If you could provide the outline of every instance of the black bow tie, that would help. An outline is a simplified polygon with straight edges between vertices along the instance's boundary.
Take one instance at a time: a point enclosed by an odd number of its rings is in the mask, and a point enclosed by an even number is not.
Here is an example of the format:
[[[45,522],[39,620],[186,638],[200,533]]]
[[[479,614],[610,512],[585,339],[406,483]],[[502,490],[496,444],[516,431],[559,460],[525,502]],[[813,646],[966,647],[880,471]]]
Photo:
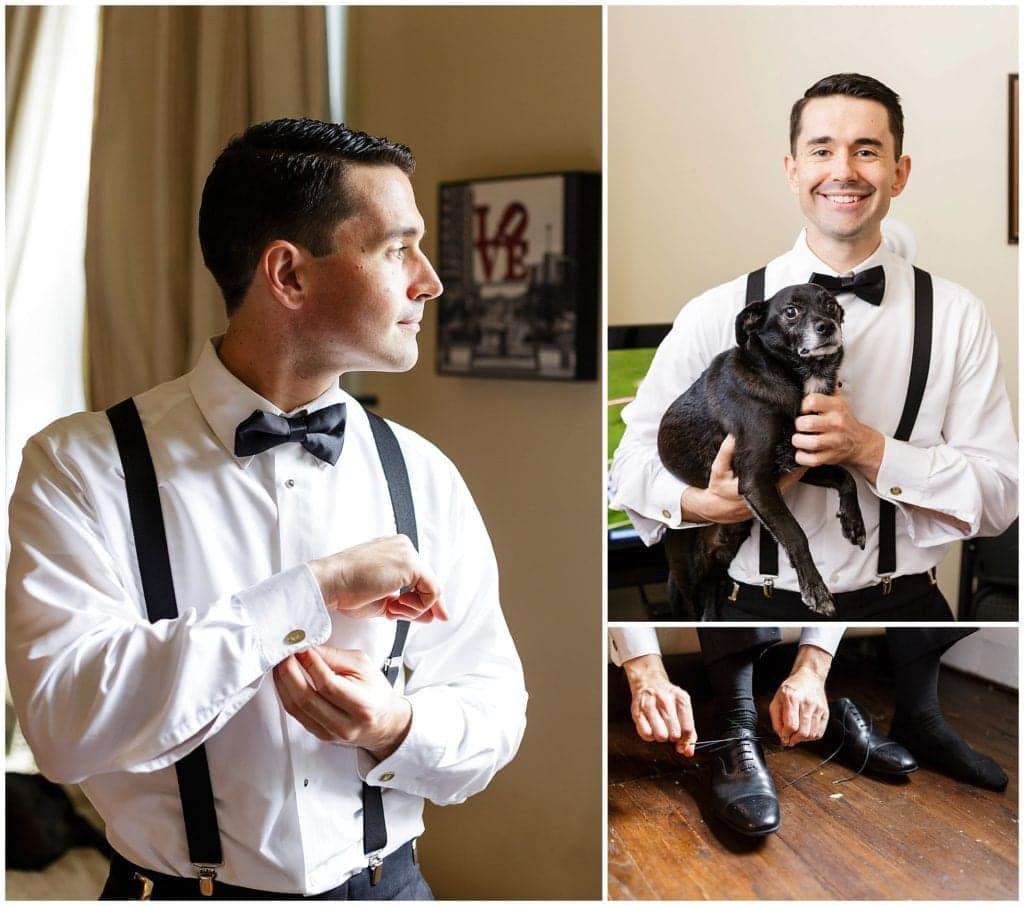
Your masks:
[[[336,463],[342,451],[346,418],[346,407],[344,403],[337,403],[314,412],[291,417],[273,414],[257,409],[237,427],[235,438],[235,456],[248,456],[258,454],[286,442],[298,442],[313,455],[332,465]]]
[[[836,277],[815,273],[811,275],[809,282],[820,286],[836,294],[843,292],[852,292],[859,297],[873,305],[877,306],[881,304],[884,295],[885,285],[885,278],[884,267],[880,265],[868,269],[860,273],[846,277]]]

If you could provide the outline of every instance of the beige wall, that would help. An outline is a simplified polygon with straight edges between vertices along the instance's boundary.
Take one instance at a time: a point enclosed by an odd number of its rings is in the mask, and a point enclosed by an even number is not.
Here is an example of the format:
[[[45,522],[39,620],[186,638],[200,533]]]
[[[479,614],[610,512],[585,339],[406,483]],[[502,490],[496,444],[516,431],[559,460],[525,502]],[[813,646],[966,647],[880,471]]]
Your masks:
[[[526,736],[517,759],[481,794],[456,808],[428,808],[422,851],[425,871],[438,896],[464,898],[590,898],[601,896],[602,711],[601,552],[602,542],[601,385],[440,377],[433,373],[437,314],[427,313],[422,334],[420,365],[407,375],[366,375],[363,389],[380,396],[380,411],[432,439],[456,461],[472,490],[491,533],[501,569],[503,606],[523,659],[531,698]],[[446,180],[601,167],[601,14],[598,8],[353,8],[349,11],[348,123],[410,143],[419,159],[413,185],[428,228],[426,251],[436,253],[438,182]]]
[[[783,178],[782,160],[788,145],[788,114],[793,101],[820,77],[834,72],[860,71],[881,79],[902,96],[906,122],[905,151],[914,161],[908,189],[893,203],[892,214],[912,228],[920,245],[916,264],[967,286],[984,301],[997,330],[1014,411],[1017,404],[1018,247],[1007,243],[1008,74],[1018,69],[1017,7],[704,7],[610,8],[608,33],[609,325],[669,321],[693,295],[763,264],[791,246],[801,226],[798,207]],[[958,549],[947,557],[940,574],[943,590],[955,600]]]

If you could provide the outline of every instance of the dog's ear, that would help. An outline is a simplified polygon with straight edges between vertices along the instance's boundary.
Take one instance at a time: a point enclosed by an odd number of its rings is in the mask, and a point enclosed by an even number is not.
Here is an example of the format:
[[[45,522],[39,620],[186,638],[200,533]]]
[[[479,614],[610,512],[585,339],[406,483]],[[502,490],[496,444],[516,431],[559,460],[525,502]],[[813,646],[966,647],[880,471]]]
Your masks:
[[[737,345],[744,346],[750,334],[760,329],[765,323],[768,307],[768,301],[756,301],[746,306],[737,317],[735,325]]]

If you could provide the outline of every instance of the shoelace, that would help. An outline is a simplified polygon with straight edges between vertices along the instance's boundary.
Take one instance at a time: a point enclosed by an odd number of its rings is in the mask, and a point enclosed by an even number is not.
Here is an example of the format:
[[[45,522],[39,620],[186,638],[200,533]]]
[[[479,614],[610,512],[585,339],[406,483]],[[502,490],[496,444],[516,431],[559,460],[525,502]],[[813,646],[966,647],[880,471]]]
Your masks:
[[[719,739],[703,740],[695,744],[695,750],[703,750],[709,752],[716,752],[733,743],[741,743],[740,754],[742,770],[746,771],[753,767],[754,761],[752,742],[767,740],[771,737],[743,735],[744,736],[725,736]],[[843,735],[836,749],[814,767],[793,779],[780,785],[778,789],[785,789],[808,777],[833,760],[845,745],[847,733],[845,717],[849,712],[844,712],[844,719],[842,723]],[[831,781],[833,785],[849,782],[863,773],[872,754],[887,746],[897,744],[892,740],[888,740],[874,747],[868,745],[863,762],[854,774]],[[854,719],[860,729],[867,730],[869,737],[873,727],[873,721],[866,724],[859,712],[855,712]],[[727,720],[726,731],[744,729],[739,725]],[[682,756],[672,753],[677,760],[683,761]]]

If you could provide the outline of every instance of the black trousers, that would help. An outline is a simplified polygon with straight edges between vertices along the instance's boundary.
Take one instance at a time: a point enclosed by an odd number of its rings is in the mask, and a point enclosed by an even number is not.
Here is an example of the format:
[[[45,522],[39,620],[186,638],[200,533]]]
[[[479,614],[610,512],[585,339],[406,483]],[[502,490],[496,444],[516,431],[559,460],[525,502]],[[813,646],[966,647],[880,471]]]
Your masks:
[[[385,858],[380,882],[375,886],[371,884],[369,870],[363,870],[338,887],[313,896],[262,891],[222,883],[215,880],[211,898],[200,895],[197,878],[174,877],[138,867],[116,853],[112,859],[109,876],[99,900],[131,900],[140,898],[141,884],[135,877],[136,872],[143,874],[153,882],[150,898],[154,900],[280,900],[303,899],[344,900],[433,900],[433,895],[413,857],[413,846],[411,841]]]
[[[975,627],[950,627],[912,628],[886,627],[886,640],[893,667],[897,669],[923,656],[943,651],[977,630]],[[703,662],[708,665],[730,655],[751,651],[757,656],[765,649],[781,641],[781,630],[776,627],[752,627],[716,628],[698,627],[697,631],[700,642]]]
[[[950,622],[954,619],[948,603],[926,574],[901,577],[894,580],[891,594],[883,595],[879,587],[835,595],[836,615],[828,619],[813,613],[803,604],[798,593],[776,589],[770,597],[766,597],[761,587],[740,585],[736,593],[736,601],[723,601],[719,607],[719,619],[723,621],[755,621],[806,622],[825,620],[839,622],[877,621],[886,623],[912,621],[929,622]]]

